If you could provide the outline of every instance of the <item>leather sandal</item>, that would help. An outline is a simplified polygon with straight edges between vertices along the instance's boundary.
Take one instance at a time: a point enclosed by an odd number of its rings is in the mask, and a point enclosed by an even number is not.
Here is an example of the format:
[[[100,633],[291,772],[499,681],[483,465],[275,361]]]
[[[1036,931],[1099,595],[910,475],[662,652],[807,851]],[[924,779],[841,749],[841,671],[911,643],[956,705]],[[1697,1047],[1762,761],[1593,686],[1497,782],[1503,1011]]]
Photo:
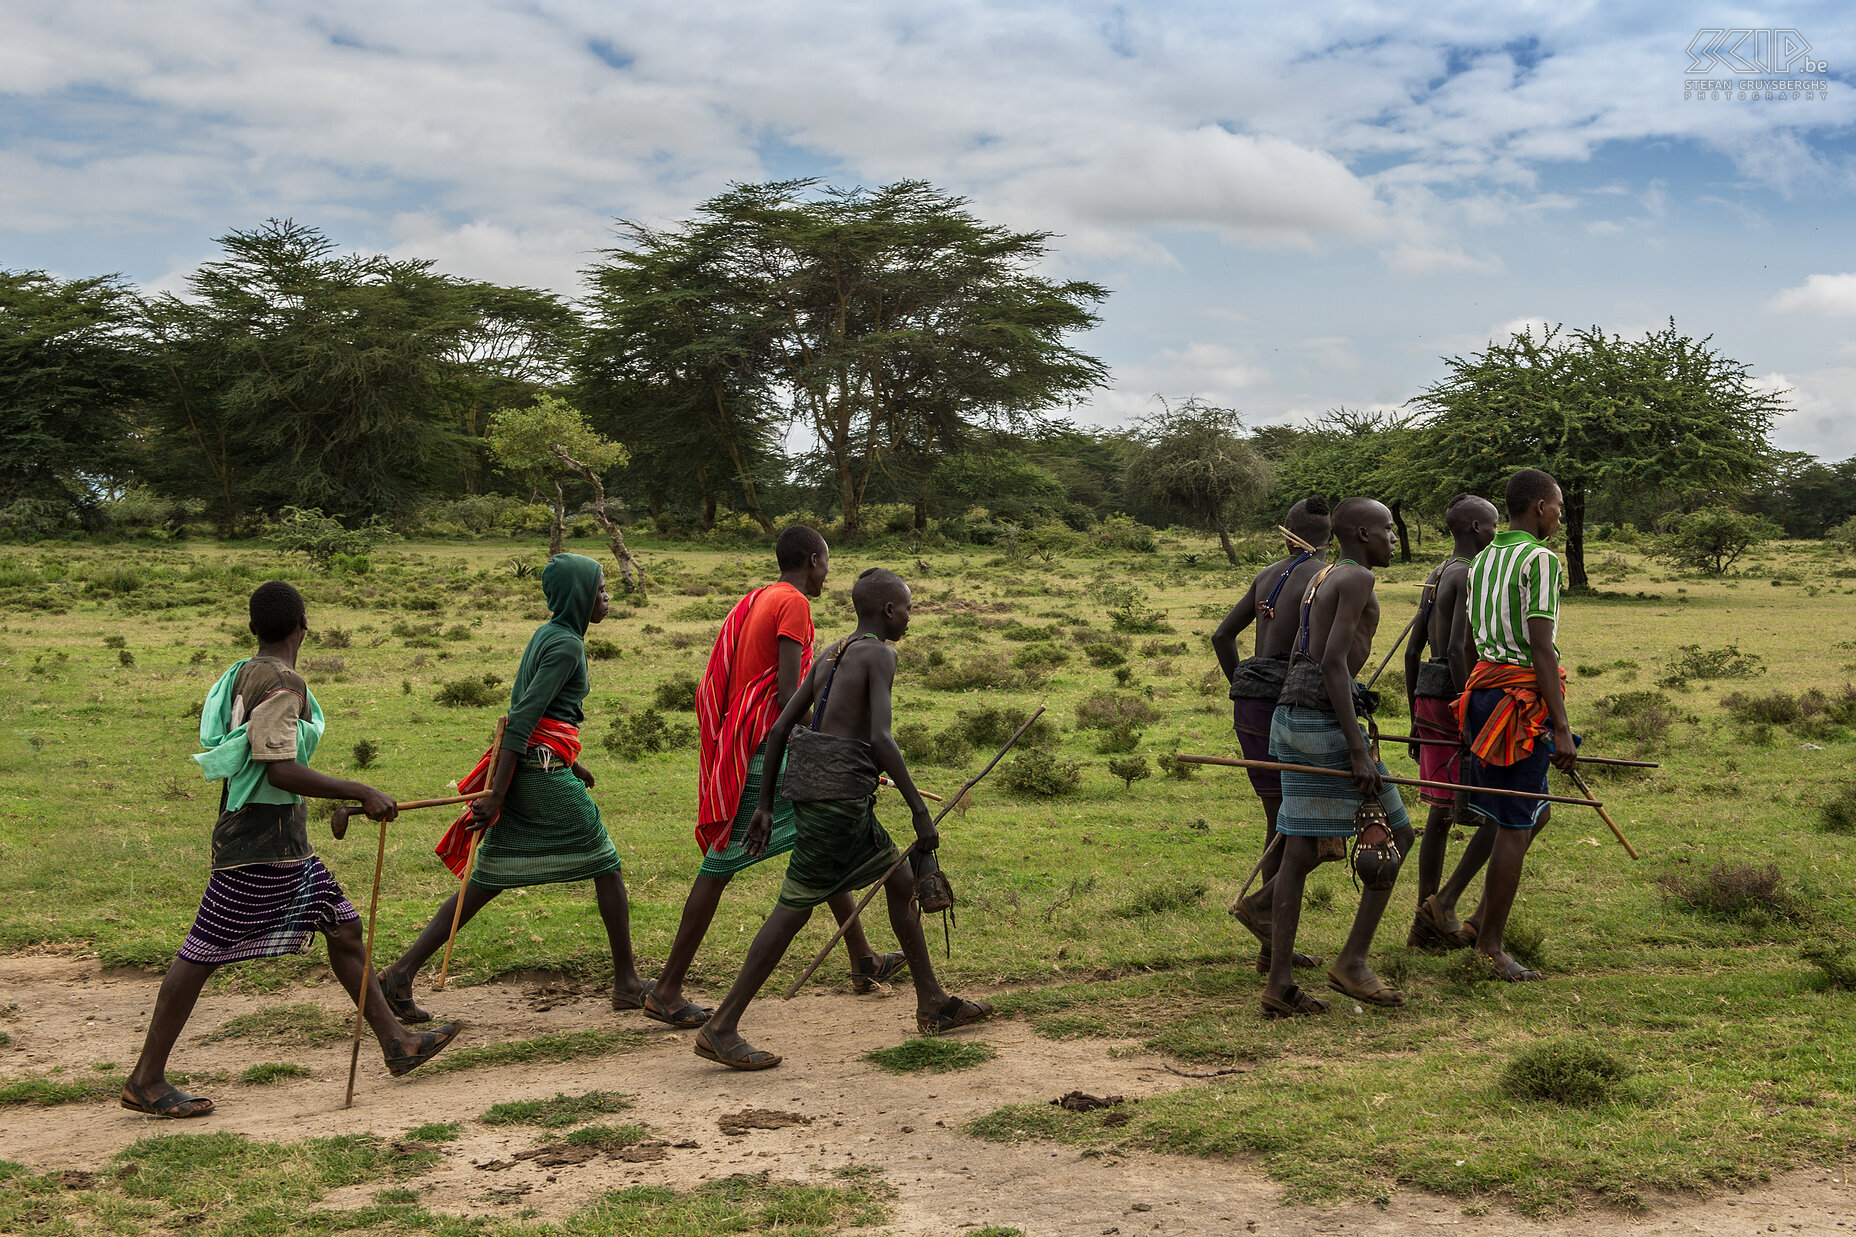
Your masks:
[[[453,1041],[461,1030],[461,1023],[452,1022],[421,1034],[419,1050],[415,1054],[385,1058],[390,1074],[396,1077],[404,1076],[428,1062]]]
[[[128,1110],[169,1119],[189,1119],[208,1115],[215,1110],[214,1102],[204,1097],[195,1096],[175,1089],[151,1101],[142,1089],[132,1082],[124,1081],[125,1093],[120,1099],[121,1107]]]

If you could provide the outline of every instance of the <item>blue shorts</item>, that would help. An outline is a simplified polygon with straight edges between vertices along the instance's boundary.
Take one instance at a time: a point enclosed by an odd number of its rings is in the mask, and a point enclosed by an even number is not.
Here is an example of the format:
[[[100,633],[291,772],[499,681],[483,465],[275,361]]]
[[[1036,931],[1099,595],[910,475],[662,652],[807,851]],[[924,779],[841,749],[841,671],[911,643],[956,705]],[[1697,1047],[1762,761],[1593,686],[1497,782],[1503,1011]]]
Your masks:
[[[1471,812],[1504,828],[1530,829],[1536,826],[1540,815],[1549,805],[1543,801],[1504,796],[1475,794],[1473,788],[1479,786],[1544,794],[1548,793],[1548,772],[1553,746],[1550,736],[1544,735],[1536,739],[1528,755],[1512,765],[1489,765],[1466,751],[1463,759],[1461,784],[1471,789],[1467,800]],[[1479,689],[1470,693],[1467,721],[1470,734],[1477,734],[1505,695],[1500,689]]]

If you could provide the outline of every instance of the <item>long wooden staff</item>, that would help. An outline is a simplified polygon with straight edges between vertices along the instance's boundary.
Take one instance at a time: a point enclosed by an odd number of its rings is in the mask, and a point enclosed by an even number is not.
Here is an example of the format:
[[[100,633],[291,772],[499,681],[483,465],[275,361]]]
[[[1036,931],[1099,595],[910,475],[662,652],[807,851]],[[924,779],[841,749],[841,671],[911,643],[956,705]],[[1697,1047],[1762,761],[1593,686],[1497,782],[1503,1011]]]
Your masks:
[[[483,791],[456,796],[395,803],[399,812],[433,807],[459,804],[486,797],[491,792]],[[363,809],[357,805],[343,805],[336,808],[332,822],[332,832],[338,841],[344,836],[350,819],[353,815],[362,813]]]
[[[1380,775],[1383,781],[1395,784],[1448,791],[1453,794],[1462,792],[1520,798],[1538,801],[1593,807],[1603,806],[1593,797],[1579,798],[1497,788],[1466,786],[1432,780]],[[1179,754],[1175,758],[1184,763],[1254,768],[1348,778],[1353,776],[1350,771],[1298,764],[1222,757]]]
[[[916,790],[924,799],[938,803],[945,802],[943,798],[917,785]],[[879,775],[878,782],[881,786],[893,788],[894,784],[891,780],[884,776]]]
[[[481,831],[469,831],[466,838],[467,858],[464,872],[461,876],[440,973],[435,985],[435,991],[442,991],[447,981],[449,965],[461,919],[462,903],[477,860]],[[497,764],[502,760],[502,742],[507,723],[507,716],[498,718],[494,731],[491,768],[487,772],[486,777],[489,787],[493,788]],[[487,790],[477,797],[487,796],[491,791]]]
[[[372,963],[376,915],[379,898],[387,828],[387,822],[383,820],[379,824],[379,836],[365,942],[365,960],[360,982],[344,1108],[352,1107],[361,1038],[365,1017],[368,989],[373,976]]]
[[[1603,807],[1592,794],[1582,777],[1575,769],[1569,774],[1588,800],[1632,859],[1637,860],[1640,856]]]
[[[908,860],[915,848],[912,842],[892,866],[867,892],[817,956],[783,996],[790,1000],[826,959],[835,946],[890,877]],[[1010,737],[1002,748],[982,770],[966,782],[933,820],[935,827],[964,798],[967,793],[997,765],[1045,710],[1045,706],[1041,705]]]
[[[1422,745],[1463,747],[1460,739],[1407,735],[1388,734],[1382,732],[1376,736],[1383,743],[1414,743]],[[1640,768],[1660,768],[1660,763],[1654,762],[1581,755],[1575,757],[1578,762],[1609,766]]]

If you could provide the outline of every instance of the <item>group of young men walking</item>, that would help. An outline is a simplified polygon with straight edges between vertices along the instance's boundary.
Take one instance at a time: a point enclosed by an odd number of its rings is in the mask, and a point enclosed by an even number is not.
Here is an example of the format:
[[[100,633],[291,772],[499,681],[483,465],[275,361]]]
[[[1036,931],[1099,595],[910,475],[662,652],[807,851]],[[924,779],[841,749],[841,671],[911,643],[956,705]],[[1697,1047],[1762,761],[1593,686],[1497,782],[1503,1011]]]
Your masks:
[[[1257,968],[1270,976],[1260,1002],[1266,1017],[1324,1014],[1330,1002],[1299,987],[1293,973],[1323,961],[1295,950],[1306,875],[1323,860],[1347,858],[1349,840],[1363,890],[1352,928],[1327,977],[1327,987],[1370,1006],[1403,1006],[1406,997],[1371,970],[1367,954],[1416,833],[1376,748],[1374,717],[1381,698],[1356,678],[1369,655],[1381,617],[1373,570],[1391,564],[1394,523],[1389,509],[1370,498],[1349,498],[1330,511],[1320,498],[1300,501],[1286,516],[1289,555],[1261,571],[1213,635],[1213,647],[1230,682],[1235,730],[1246,758],[1303,768],[1249,770],[1265,810],[1267,846],[1259,892],[1241,894],[1231,911],[1262,943]],[[1493,504],[1472,495],[1457,495],[1445,511],[1453,552],[1422,584],[1404,665],[1407,696],[1422,779],[1462,788],[1421,792],[1429,810],[1418,860],[1418,904],[1407,943],[1418,948],[1476,948],[1499,980],[1541,979],[1504,950],[1503,939],[1528,848],[1549,817],[1545,801],[1479,791],[1547,792],[1547,767],[1572,768],[1575,757],[1555,639],[1561,578],[1558,559],[1543,543],[1559,526],[1564,497],[1549,474],[1529,468],[1513,475],[1505,490],[1509,528],[1499,532]],[[1475,830],[1449,880],[1442,876],[1450,830],[1457,823]],[[1466,919],[1456,916],[1457,901],[1486,864],[1481,902]],[[1246,627],[1256,630],[1253,656],[1239,660],[1235,642]],[[1322,562],[1329,543],[1338,542],[1338,561]],[[1345,770],[1346,779],[1304,770]]]
[[[497,739],[460,787],[485,790],[436,849],[463,881],[401,957],[370,974],[354,909],[309,846],[304,795],[357,800],[370,819],[390,822],[399,810],[379,789],[308,770],[325,718],[295,664],[309,625],[304,598],[286,582],[261,584],[249,600],[258,653],[225,671],[201,712],[202,772],[226,783],[213,836],[211,877],[196,921],[159,991],[143,1052],[120,1098],[124,1108],[170,1118],[202,1117],[214,1106],[167,1083],[165,1063],[208,975],[225,962],[303,952],[316,932],[326,936],[334,975],[363,1006],[391,1073],[404,1074],[432,1059],[459,1034],[455,1022],[418,1032],[405,1024],[431,1020],[415,999],[414,978],[450,937],[504,889],[590,879],[612,950],[612,1006],[693,1031],[696,1054],[736,1070],[770,1069],[782,1059],[743,1040],[738,1020],[818,905],[827,905],[845,932],[853,991],[868,992],[908,970],[923,1033],[950,1031],[991,1016],[991,1003],[950,996],[936,980],[912,896],[911,862],[929,863],[939,836],[890,731],[895,648],[911,623],[910,588],[888,570],[866,570],[851,589],[858,627],[815,657],[811,604],[829,575],[830,551],[817,531],[797,525],[777,539],[778,580],[741,598],[721,626],[696,698],[701,734],[697,844],[703,856],[669,956],[652,982],[637,973],[620,859],[589,793],[596,779],[579,761],[582,705],[590,686],[583,637],[610,612],[602,569],[592,558],[557,554],[541,574],[550,617],[527,642]],[[1250,779],[1266,810],[1264,884],[1232,909],[1259,939],[1266,1016],[1321,1014],[1329,1003],[1297,986],[1293,973],[1323,960],[1294,951],[1307,873],[1355,840],[1355,866],[1367,879],[1352,930],[1327,975],[1329,987],[1370,1005],[1399,1006],[1405,998],[1370,969],[1368,950],[1415,832],[1371,740],[1377,696],[1357,681],[1381,618],[1373,570],[1391,563],[1394,522],[1382,503],[1353,497],[1332,509],[1313,497],[1288,512],[1289,555],[1262,571],[1213,636],[1245,756],[1347,772],[1347,778],[1253,768]],[[1475,793],[1487,786],[1544,792],[1548,761],[1569,768],[1573,752],[1555,646],[1560,567],[1542,543],[1558,527],[1562,498],[1550,476],[1525,469],[1507,485],[1508,530],[1498,533],[1492,505],[1461,495],[1445,511],[1454,553],[1425,581],[1405,670],[1416,736],[1444,740],[1418,753],[1426,778],[1463,786],[1459,794],[1429,792],[1412,945],[1475,946],[1503,980],[1539,979],[1501,948],[1527,845],[1547,820],[1543,805]],[[722,1004],[713,1011],[687,998],[682,984],[730,880],[748,866],[790,853],[779,895]],[[881,881],[899,951],[877,955],[858,920],[851,893]],[[900,852],[872,810],[885,776],[910,810],[914,839]],[[1448,882],[1441,877],[1451,823],[1475,823],[1476,831]],[[1486,862],[1482,904],[1461,920],[1455,904]],[[1236,639],[1253,626],[1254,655],[1239,660]]]

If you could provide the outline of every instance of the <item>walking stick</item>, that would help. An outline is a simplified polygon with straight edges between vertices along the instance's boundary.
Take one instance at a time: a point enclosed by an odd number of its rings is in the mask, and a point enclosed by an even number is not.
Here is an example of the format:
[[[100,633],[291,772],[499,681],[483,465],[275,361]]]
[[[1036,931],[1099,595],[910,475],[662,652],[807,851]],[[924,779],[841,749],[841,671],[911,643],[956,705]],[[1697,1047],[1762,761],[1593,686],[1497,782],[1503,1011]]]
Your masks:
[[[925,799],[937,803],[944,802],[943,798],[917,785],[917,792]],[[894,784],[888,777],[879,775],[878,782],[881,786],[893,788]]]
[[[383,820],[379,824],[379,836],[365,942],[365,960],[360,982],[344,1108],[352,1107],[362,1029],[364,1025],[368,988],[373,973],[372,962],[376,915],[379,897],[387,829],[387,822]]]
[[[1377,737],[1382,743],[1413,743],[1422,745],[1463,747],[1460,739],[1408,735],[1388,734],[1381,732]],[[1637,768],[1660,768],[1660,764],[1656,762],[1599,757],[1580,754],[1575,758],[1578,762],[1609,766]]]
[[[395,804],[399,812],[439,806],[444,806],[470,802],[487,796],[489,792],[483,791],[458,796],[401,802]],[[357,805],[343,805],[335,808],[331,826],[333,835],[338,841],[344,837],[351,816],[362,813],[363,809]]]
[[[897,860],[867,892],[817,956],[783,996],[790,1000],[826,959],[835,946],[890,877],[908,860],[915,848],[912,842]],[[1045,710],[1041,704],[1034,712],[1010,737],[1002,748],[980,772],[967,781],[933,820],[935,827],[966,796],[968,792],[994,768]]]
[[[1283,835],[1279,831],[1265,849],[1240,890],[1238,901],[1243,901],[1246,897],[1249,889],[1259,873],[1261,868],[1280,843]]]
[[[1588,800],[1632,859],[1637,860],[1639,855],[1616,824],[1592,794],[1580,774],[1575,769],[1569,774]]]
[[[462,904],[477,858],[481,831],[473,831],[467,837],[467,859],[464,872],[461,877],[454,905],[454,912],[439,976],[435,985],[435,991],[442,991],[447,981],[449,965],[461,920]],[[494,787],[496,766],[501,760],[501,744],[507,723],[507,716],[498,719],[494,732],[492,764],[486,778],[489,785]],[[479,797],[490,793],[487,789]]]
[[[1603,806],[1593,797],[1579,798],[1498,788],[1465,786],[1433,780],[1382,775],[1382,781],[1394,784],[1449,791],[1453,794],[1465,792],[1592,807]],[[1353,777],[1351,771],[1288,763],[1221,757],[1180,754],[1174,758],[1185,763],[1264,769],[1347,778]]]

